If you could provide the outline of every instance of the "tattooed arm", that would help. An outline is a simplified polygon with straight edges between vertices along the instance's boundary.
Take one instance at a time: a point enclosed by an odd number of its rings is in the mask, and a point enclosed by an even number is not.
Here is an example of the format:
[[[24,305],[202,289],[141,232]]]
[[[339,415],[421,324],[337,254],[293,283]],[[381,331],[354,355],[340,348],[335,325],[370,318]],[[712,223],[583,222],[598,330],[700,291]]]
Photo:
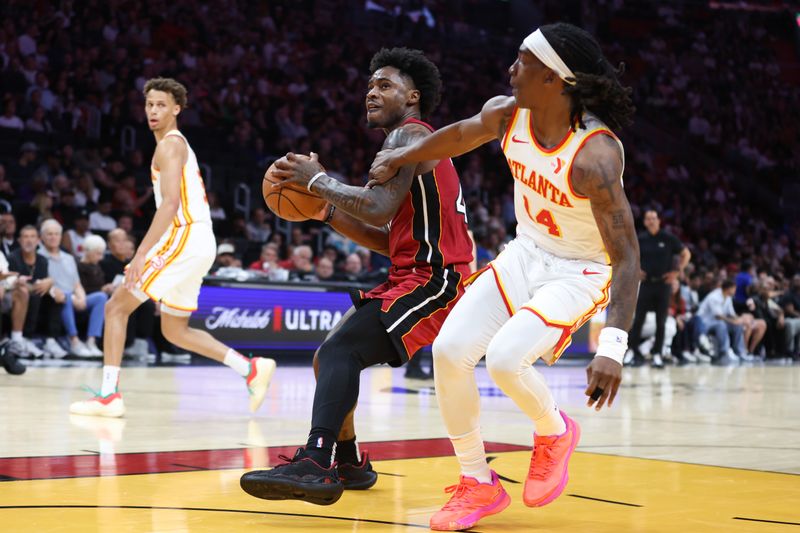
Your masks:
[[[498,96],[487,101],[479,114],[445,127],[417,142],[404,148],[390,150],[386,146],[376,157],[370,171],[370,186],[389,181],[397,175],[397,169],[408,164],[454,157],[468,152],[495,139],[502,139],[516,104],[514,97]]]
[[[337,232],[349,238],[356,243],[382,255],[389,256],[389,225],[378,227],[367,224],[338,209],[333,208],[330,203],[326,203],[323,208],[311,218],[328,223]]]
[[[640,268],[639,246],[631,210],[623,189],[621,178],[622,170],[622,157],[616,141],[607,135],[599,135],[589,140],[576,157],[573,164],[572,183],[578,193],[588,197],[597,226],[610,259],[612,270],[610,293],[611,299],[607,313],[606,326],[627,332],[631,327],[637,299]],[[600,410],[606,401],[611,405],[616,395],[621,379],[622,365],[609,357],[595,357],[587,369],[587,395],[591,396],[598,387],[603,391],[599,398],[589,399],[589,407],[597,400],[596,410]]]
[[[311,185],[311,190],[343,212],[358,220],[377,227],[385,225],[392,219],[408,192],[417,170],[416,163],[401,167],[397,180],[378,188],[367,188],[347,185],[322,173]],[[315,153],[309,158],[291,153],[275,162],[276,168],[274,176],[285,179],[272,187],[279,187],[290,185],[306,188],[314,176],[323,172]],[[392,131],[387,137],[383,145],[383,149],[392,149],[408,145],[421,138],[430,134],[429,130],[418,124],[408,124]],[[419,166],[433,169],[432,164]]]
[[[610,291],[611,301],[608,308],[606,324],[626,331],[631,327],[637,299],[637,291],[639,280],[639,247],[631,210],[623,189],[621,180],[622,162],[619,148],[615,140],[606,135],[600,135],[589,140],[577,156],[573,166],[572,183],[578,193],[588,197],[591,204],[592,211],[611,262],[612,274]]]

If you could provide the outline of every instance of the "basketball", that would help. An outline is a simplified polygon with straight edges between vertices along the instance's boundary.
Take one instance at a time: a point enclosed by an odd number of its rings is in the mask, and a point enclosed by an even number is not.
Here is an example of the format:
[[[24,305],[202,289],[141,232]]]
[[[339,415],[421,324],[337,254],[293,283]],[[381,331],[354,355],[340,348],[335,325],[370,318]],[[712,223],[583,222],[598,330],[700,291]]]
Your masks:
[[[318,196],[304,189],[292,186],[280,188],[273,188],[271,184],[280,183],[280,179],[273,176],[275,168],[274,162],[266,171],[262,184],[262,194],[267,207],[278,216],[289,221],[304,221],[309,219],[325,205],[326,201]]]

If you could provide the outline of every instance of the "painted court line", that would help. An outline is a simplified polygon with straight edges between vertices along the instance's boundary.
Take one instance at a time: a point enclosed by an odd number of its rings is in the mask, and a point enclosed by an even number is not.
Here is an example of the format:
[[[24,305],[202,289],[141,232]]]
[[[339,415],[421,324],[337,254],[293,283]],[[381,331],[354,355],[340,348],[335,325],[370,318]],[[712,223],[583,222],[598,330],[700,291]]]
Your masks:
[[[0,458],[0,479],[15,480],[49,479],[184,472],[202,470],[238,469],[262,467],[264,458],[269,466],[281,462],[279,455],[292,456],[298,446],[274,446],[266,448],[237,448],[227,449],[125,453],[110,455],[73,455]],[[359,443],[361,448],[370,452],[370,456],[377,461],[450,456],[454,453],[449,439],[439,438]],[[490,453],[530,450],[530,447],[509,444],[486,442],[486,450]]]

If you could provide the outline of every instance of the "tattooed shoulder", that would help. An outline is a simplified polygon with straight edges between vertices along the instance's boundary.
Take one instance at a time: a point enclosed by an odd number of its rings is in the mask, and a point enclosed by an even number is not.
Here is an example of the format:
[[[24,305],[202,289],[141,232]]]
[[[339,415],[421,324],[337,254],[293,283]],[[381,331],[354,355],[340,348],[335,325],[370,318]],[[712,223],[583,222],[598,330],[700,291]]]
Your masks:
[[[429,129],[419,124],[411,123],[402,126],[389,133],[383,144],[383,149],[392,149],[410,145],[431,133]]]
[[[580,194],[588,197],[594,202],[608,202],[613,203],[617,195],[623,194],[621,178],[622,170],[622,159],[619,147],[614,139],[606,135],[598,135],[588,141],[575,158],[570,179],[575,190]]]

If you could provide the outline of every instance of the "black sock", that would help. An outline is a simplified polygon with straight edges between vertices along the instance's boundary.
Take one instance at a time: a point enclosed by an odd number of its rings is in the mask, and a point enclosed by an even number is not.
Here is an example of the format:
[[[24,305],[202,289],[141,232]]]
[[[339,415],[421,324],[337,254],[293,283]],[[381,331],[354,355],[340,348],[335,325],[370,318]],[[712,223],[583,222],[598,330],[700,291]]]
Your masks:
[[[340,464],[346,463],[353,464],[359,464],[358,450],[355,436],[351,439],[347,440],[341,440],[337,441],[335,460]]]
[[[331,465],[336,445],[336,440],[332,433],[322,430],[314,430],[309,436],[305,450],[309,457],[323,467],[327,469]]]

